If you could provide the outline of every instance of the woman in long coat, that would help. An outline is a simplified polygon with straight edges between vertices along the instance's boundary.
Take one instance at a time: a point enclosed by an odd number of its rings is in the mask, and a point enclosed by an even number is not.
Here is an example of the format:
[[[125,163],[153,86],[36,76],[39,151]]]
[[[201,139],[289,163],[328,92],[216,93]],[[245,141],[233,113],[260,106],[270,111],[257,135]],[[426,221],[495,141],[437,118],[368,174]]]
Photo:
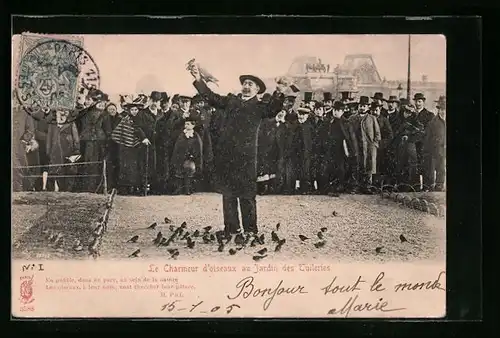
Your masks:
[[[119,171],[118,190],[120,194],[140,195],[143,191],[142,182],[142,176],[143,164],[140,162],[144,160],[144,154],[140,137],[135,124],[132,118],[138,114],[139,110],[142,106],[134,103],[124,105],[123,117],[120,122],[114,130],[111,135],[112,140],[118,144],[120,162]]]

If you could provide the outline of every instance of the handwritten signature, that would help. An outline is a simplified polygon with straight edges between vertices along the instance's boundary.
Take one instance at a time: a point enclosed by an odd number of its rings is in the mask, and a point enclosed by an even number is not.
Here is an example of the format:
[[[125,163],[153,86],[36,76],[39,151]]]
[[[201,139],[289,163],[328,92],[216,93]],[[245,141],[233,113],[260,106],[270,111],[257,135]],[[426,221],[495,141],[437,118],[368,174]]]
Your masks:
[[[294,286],[290,287],[282,287],[284,281],[281,279],[276,287],[260,288],[256,288],[254,284],[254,278],[250,276],[244,278],[238,282],[235,286],[238,291],[236,295],[231,297],[232,296],[227,295],[227,299],[233,300],[239,298],[240,296],[244,299],[251,297],[255,298],[262,297],[260,298],[267,297],[263,304],[263,308],[265,312],[270,306],[275,297],[282,295],[305,294],[309,293],[305,290],[305,286],[299,285]]]
[[[340,314],[345,316],[346,319],[350,315],[351,311],[360,312],[366,311],[370,312],[374,311],[383,312],[392,312],[405,310],[407,308],[387,308],[389,305],[389,303],[381,298],[374,304],[369,302],[361,303],[363,302],[357,302],[359,297],[358,295],[354,296],[355,297],[350,297],[341,309],[333,308],[328,311],[328,315],[335,315]]]

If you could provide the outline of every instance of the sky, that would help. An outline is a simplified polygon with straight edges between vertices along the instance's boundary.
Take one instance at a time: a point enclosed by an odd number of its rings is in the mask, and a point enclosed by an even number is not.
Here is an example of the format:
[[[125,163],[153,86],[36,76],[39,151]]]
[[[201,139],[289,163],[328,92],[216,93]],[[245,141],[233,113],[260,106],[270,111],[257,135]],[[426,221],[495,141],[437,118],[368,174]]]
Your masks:
[[[113,95],[120,93],[135,93],[139,88],[147,92],[153,90],[166,91],[170,94],[179,93],[189,95],[195,95],[191,74],[185,69],[187,61],[194,58],[219,80],[219,87],[211,86],[214,90],[223,94],[239,88],[238,76],[242,74],[252,74],[265,78],[286,74],[296,56],[318,56],[324,64],[329,64],[334,68],[336,64],[342,64],[345,56],[349,54],[372,54],[373,58],[381,77],[390,80],[406,79],[407,69],[408,35],[82,35],[84,42],[84,47],[95,61],[99,69],[102,90]],[[412,35],[412,56],[411,70],[413,79],[420,79],[423,74],[428,75],[428,81],[446,82],[446,41],[443,35]],[[13,36],[13,68],[17,62],[16,55],[20,36]]]

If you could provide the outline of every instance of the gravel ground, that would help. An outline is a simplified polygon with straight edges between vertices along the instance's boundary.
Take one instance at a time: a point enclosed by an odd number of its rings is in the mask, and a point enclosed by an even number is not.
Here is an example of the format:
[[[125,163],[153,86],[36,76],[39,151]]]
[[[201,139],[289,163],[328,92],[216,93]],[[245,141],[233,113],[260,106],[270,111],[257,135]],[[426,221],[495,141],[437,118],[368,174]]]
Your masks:
[[[200,237],[195,239],[196,243],[194,249],[188,249],[185,241],[176,240],[168,248],[179,248],[178,260],[215,258],[228,261],[251,261],[256,252],[264,247],[268,249],[267,256],[262,262],[272,259],[328,259],[345,262],[371,261],[376,262],[390,261],[445,260],[445,220],[403,206],[379,196],[343,195],[339,198],[323,196],[257,196],[259,228],[265,237],[265,245],[248,246],[230,256],[227,250],[238,247],[233,243],[226,245],[223,252],[218,252],[216,243],[204,244]],[[12,223],[13,258],[62,259],[88,259],[86,244],[95,226],[93,222],[101,216],[104,210],[105,199],[104,195],[61,193],[21,193],[14,196]],[[185,221],[189,232],[212,225],[212,232],[223,228],[221,195],[204,193],[187,196],[158,196],[140,197],[116,196],[108,225],[108,229],[103,238],[99,259],[132,259],[127,257],[137,249],[141,250],[139,259],[171,259],[166,247],[155,247],[151,242],[160,230],[166,238],[172,233],[163,220],[168,216],[176,227]],[[62,250],[58,251],[48,246],[46,235],[40,235],[44,229],[63,232],[65,240]],[[276,229],[276,223],[281,223],[277,235],[287,239],[280,252],[274,252],[276,244],[271,242],[271,231]],[[320,241],[316,235],[322,227],[326,227],[325,244],[322,248],[315,248],[314,244]],[[71,249],[76,238],[81,240],[85,250],[78,252]],[[126,243],[134,234],[139,236],[137,243]],[[156,230],[146,229],[153,221],[158,223]],[[302,242],[299,238],[300,233],[310,238]],[[407,238],[408,242],[400,242],[401,233]],[[376,247],[382,247],[381,253],[376,252]],[[332,215],[334,210],[338,216]]]
[[[228,255],[228,250],[237,246],[233,243],[227,245],[222,253],[217,250],[218,244],[205,244],[197,237],[194,249],[186,249],[186,241],[176,241],[168,247],[179,248],[180,253],[177,259],[216,258],[220,260],[251,260],[256,251],[265,247],[269,250],[267,259],[330,259],[336,261],[388,261],[445,260],[445,221],[419,211],[409,209],[379,196],[343,195],[339,198],[323,196],[259,196],[257,200],[260,231],[265,235],[265,244],[254,247],[247,246],[233,255]],[[141,258],[171,258],[166,248],[153,246],[152,241],[160,230],[166,238],[172,233],[163,221],[165,217],[170,218],[176,227],[185,221],[189,232],[208,226],[213,226],[212,232],[223,228],[221,196],[216,194],[196,194],[189,196],[116,197],[107,232],[104,237],[101,249],[101,259],[123,259],[139,248]],[[270,242],[271,232],[280,222],[279,238],[286,238],[286,242],[279,253],[274,253],[275,243]],[[319,241],[317,234],[321,227],[327,227],[325,234],[326,244],[320,250],[313,246]],[[136,234],[140,237],[137,243],[125,243]],[[152,222],[158,222],[157,230],[146,229]],[[299,233],[311,238],[303,242],[299,239]],[[402,233],[409,241],[402,243],[400,238]],[[381,253],[376,252],[376,247],[383,247]],[[331,214],[336,210],[337,216]]]
[[[13,194],[12,211],[12,258],[17,259],[70,259],[87,258],[86,244],[95,226],[93,222],[101,216],[105,208],[106,199],[104,195],[82,193],[48,192],[23,192]],[[62,233],[63,239],[61,248],[57,249],[50,246],[47,238],[52,233]],[[72,249],[77,239],[81,241],[84,250],[78,252]]]

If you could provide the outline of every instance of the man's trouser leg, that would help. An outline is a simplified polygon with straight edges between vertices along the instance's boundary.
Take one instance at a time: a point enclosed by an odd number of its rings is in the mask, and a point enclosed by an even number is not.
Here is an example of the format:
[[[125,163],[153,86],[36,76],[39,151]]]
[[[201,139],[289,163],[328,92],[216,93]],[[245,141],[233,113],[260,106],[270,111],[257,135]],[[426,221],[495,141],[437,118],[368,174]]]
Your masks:
[[[251,198],[241,198],[239,199],[241,210],[243,227],[245,232],[252,232],[257,233],[258,230],[257,225],[257,218],[256,201],[255,197]]]
[[[223,196],[223,211],[225,231],[226,234],[233,234],[239,231],[238,203],[238,201],[236,197]]]

